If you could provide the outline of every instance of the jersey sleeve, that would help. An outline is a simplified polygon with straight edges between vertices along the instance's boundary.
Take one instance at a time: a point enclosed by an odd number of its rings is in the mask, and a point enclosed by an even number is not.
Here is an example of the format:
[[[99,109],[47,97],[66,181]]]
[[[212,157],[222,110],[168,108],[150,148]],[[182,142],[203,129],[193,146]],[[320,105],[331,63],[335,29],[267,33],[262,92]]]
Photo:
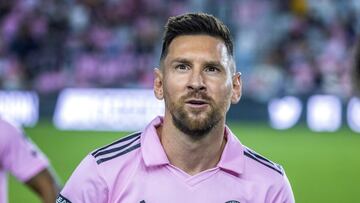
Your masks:
[[[31,138],[26,137],[20,129],[1,120],[0,121],[0,164],[5,170],[10,172],[13,175],[19,180],[23,182],[27,181],[36,175],[43,170],[48,167],[49,163],[45,156],[30,139]]]
[[[87,155],[78,166],[68,180],[63,189],[59,194],[56,202],[59,203],[104,203],[108,201],[108,188],[105,181],[102,176],[94,159],[91,155]]]
[[[290,203],[295,203],[295,200],[293,192],[289,181],[285,173],[284,174],[284,179],[286,180],[284,180],[282,196],[283,196],[283,202]]]
[[[282,181],[280,182],[279,189],[275,194],[275,195],[272,201],[269,202],[273,203],[295,203],[295,199],[293,193],[290,183],[285,173],[286,172],[284,172]]]

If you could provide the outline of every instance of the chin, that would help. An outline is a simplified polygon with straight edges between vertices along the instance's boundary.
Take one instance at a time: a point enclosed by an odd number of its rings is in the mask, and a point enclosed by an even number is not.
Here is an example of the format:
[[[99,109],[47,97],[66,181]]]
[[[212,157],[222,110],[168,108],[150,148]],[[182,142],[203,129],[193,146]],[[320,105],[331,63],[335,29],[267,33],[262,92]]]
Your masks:
[[[204,112],[196,113],[183,111],[179,111],[172,115],[174,125],[181,131],[194,139],[199,139],[206,136],[218,123],[221,119],[220,117],[216,116],[215,112]]]

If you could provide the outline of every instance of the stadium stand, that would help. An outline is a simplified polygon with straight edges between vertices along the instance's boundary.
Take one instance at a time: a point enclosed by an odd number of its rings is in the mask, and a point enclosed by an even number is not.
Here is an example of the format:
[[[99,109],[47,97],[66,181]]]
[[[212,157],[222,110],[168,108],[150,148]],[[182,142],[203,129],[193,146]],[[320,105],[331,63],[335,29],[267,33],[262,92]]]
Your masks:
[[[333,94],[345,99],[352,95],[350,61],[352,47],[360,32],[360,9],[360,1],[335,1],[293,0],[286,3],[282,1],[247,0],[232,1],[198,0],[172,1],[168,4],[163,0],[128,0],[116,1],[70,0],[66,1],[44,0],[12,1],[0,1],[0,89],[34,89],[43,94],[58,92],[65,87],[136,87],[146,88],[152,86],[152,69],[158,64],[161,27],[167,17],[185,12],[202,11],[212,13],[231,26],[236,44],[236,57],[238,68],[244,74],[244,96],[260,101],[267,101],[275,96],[289,95],[306,96],[315,93]]]

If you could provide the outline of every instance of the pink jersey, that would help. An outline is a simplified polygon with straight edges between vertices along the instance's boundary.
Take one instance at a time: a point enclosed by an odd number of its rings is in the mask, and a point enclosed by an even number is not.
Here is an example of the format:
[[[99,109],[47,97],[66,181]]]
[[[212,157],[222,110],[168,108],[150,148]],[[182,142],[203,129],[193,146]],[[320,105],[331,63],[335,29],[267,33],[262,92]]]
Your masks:
[[[7,180],[6,173],[9,172],[16,177],[19,181],[26,182],[48,166],[48,161],[45,157],[29,139],[17,128],[5,121],[0,118],[0,203],[7,203]]]
[[[135,133],[97,150],[88,155],[80,164],[74,172],[57,198],[57,203],[106,203],[191,203],[196,202],[221,203],[293,203],[294,199],[290,184],[281,166],[270,161],[242,145],[233,133],[226,127],[225,134],[227,142],[220,160],[216,167],[191,176],[174,166],[170,164],[158,137],[156,131],[156,126],[161,125],[162,117],[157,117],[148,125],[142,133]]]

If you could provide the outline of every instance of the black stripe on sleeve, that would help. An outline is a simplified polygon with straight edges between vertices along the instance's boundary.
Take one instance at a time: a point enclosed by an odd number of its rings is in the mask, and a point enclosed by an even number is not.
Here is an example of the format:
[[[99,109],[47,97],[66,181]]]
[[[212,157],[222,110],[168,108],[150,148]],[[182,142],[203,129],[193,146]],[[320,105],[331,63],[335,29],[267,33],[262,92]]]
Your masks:
[[[251,154],[255,156],[257,158],[269,163],[269,164],[274,165],[276,164],[274,163],[268,159],[262,156],[251,150],[247,148],[246,147],[246,151]]]
[[[103,158],[100,159],[96,161],[98,165],[99,164],[100,164],[107,161],[120,156],[130,152],[140,147],[141,145],[140,143],[135,145],[131,147],[130,147],[123,151],[119,153],[109,157]]]
[[[269,168],[274,170],[280,174],[283,175],[283,171],[274,166],[267,164],[262,161],[258,160],[260,159],[258,158],[253,154],[246,151],[244,151],[244,155],[260,163]]]
[[[56,199],[56,203],[72,203],[72,202],[63,196],[59,193]]]
[[[131,134],[114,142],[110,144],[98,149],[92,153],[93,154],[91,155],[95,157],[97,153],[107,148],[117,144],[123,142],[130,140],[138,136],[140,136],[141,132],[137,132],[132,134]]]
[[[119,147],[114,148],[107,150],[100,151],[94,155],[93,155],[95,158],[99,156],[114,152],[119,151],[129,146],[133,143],[139,139],[140,139],[140,136],[137,137],[130,142],[126,144]]]

